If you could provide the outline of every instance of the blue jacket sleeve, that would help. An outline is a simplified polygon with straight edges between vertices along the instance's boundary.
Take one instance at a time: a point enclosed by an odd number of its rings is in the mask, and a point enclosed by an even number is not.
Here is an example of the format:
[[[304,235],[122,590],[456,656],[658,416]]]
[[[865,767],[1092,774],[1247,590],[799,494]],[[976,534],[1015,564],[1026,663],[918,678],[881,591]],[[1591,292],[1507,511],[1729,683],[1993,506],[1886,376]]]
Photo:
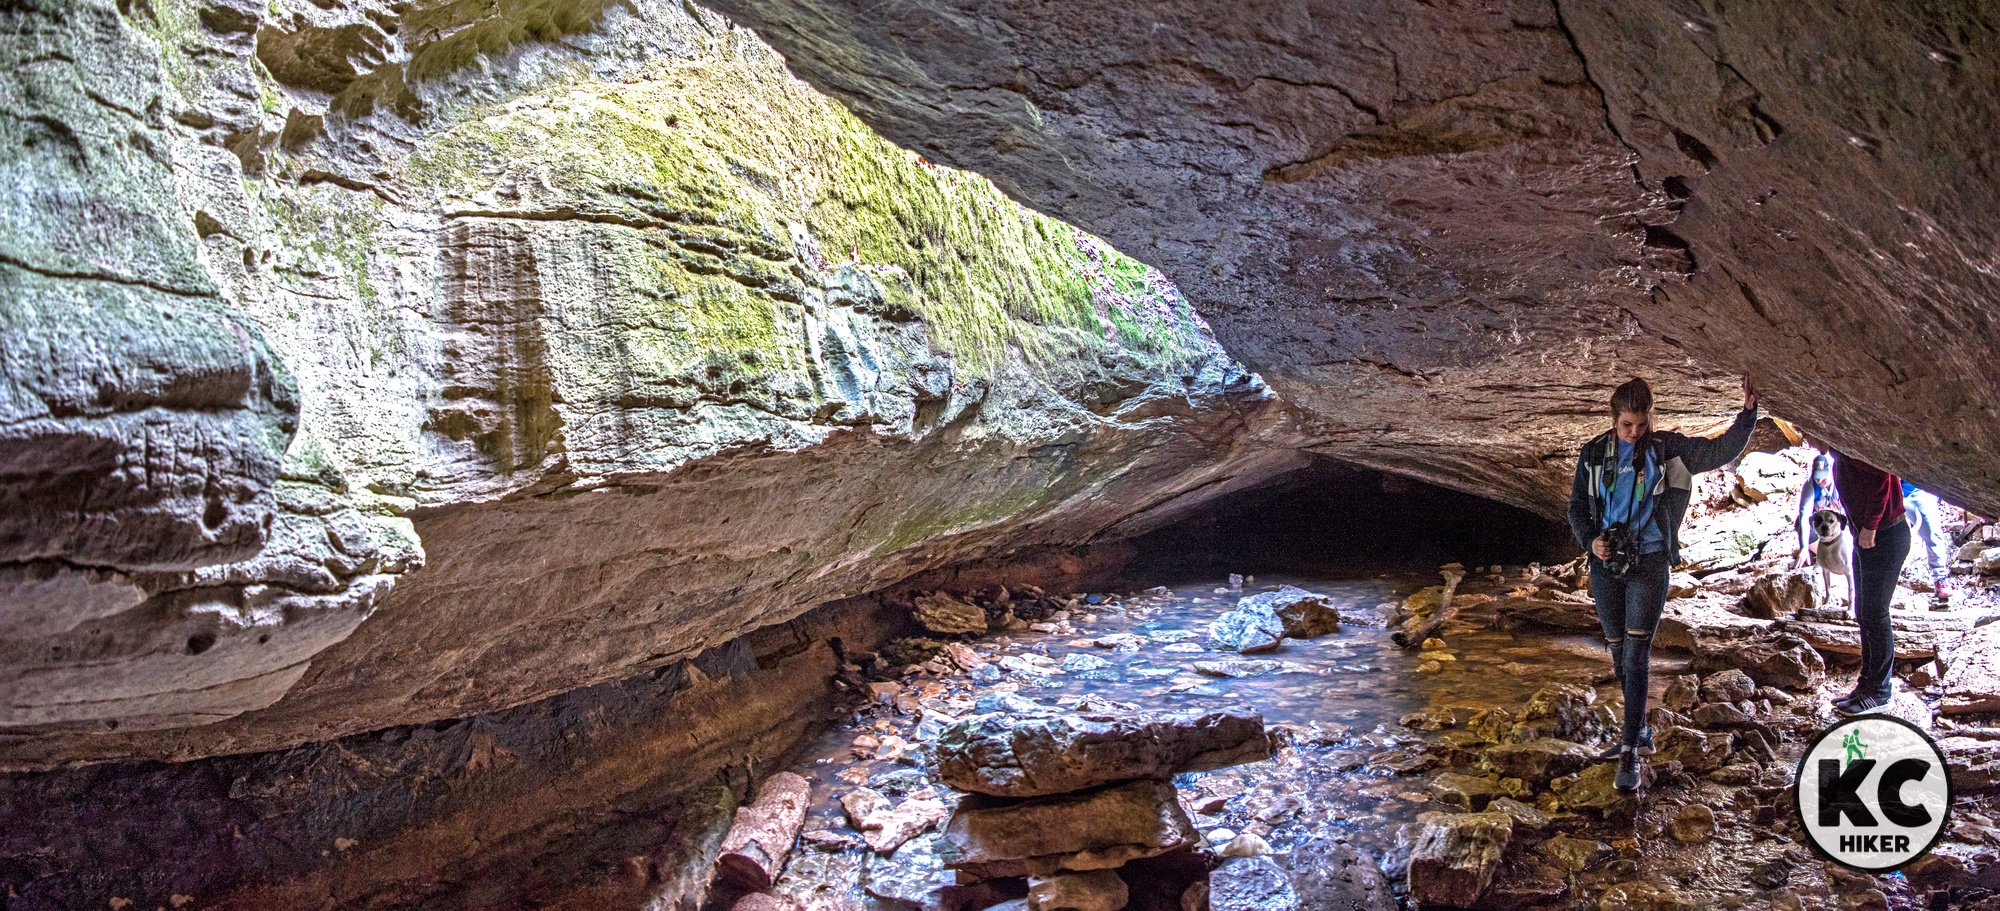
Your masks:
[[[1577,545],[1587,553],[1590,548],[1590,543],[1599,535],[1592,501],[1593,493],[1589,490],[1586,454],[1580,452],[1574,475],[1568,509],[1568,521]]]

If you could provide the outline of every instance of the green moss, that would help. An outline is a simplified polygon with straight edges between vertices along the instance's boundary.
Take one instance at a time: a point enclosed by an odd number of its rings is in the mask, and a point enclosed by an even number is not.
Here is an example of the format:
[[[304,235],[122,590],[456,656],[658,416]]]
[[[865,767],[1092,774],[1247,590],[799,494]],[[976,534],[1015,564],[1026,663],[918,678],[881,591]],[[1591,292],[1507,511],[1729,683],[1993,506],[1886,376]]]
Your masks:
[[[1014,349],[1039,366],[1057,366],[1114,343],[1168,366],[1204,353],[1199,319],[1184,304],[1133,307],[1123,294],[1108,302],[1093,278],[1109,248],[1066,225],[1019,207],[981,177],[929,164],[875,135],[842,108],[789,77],[773,54],[723,51],[691,62],[661,63],[630,83],[574,81],[467,114],[455,127],[427,139],[407,162],[411,182],[443,198],[470,197],[506,174],[535,176],[600,214],[658,225],[673,235],[683,251],[667,269],[733,268],[744,287],[788,283],[792,224],[808,226],[827,265],[849,262],[902,272],[908,284],[884,280],[893,303],[916,312],[929,327],[933,343],[971,373],[989,373]],[[658,283],[675,287],[674,306],[698,306],[689,319],[690,337],[728,351],[765,345],[771,325],[750,304],[696,291],[669,274]],[[1147,267],[1112,253],[1125,284]]]
[[[1032,488],[1011,492],[996,492],[992,495],[975,498],[962,509],[936,508],[903,512],[899,521],[875,550],[882,554],[893,553],[939,535],[966,531],[986,524],[1016,517],[1038,506],[1049,498],[1051,491],[1049,485],[1038,485]]]
[[[207,69],[197,65],[189,58],[184,43],[200,27],[198,10],[188,0],[152,0],[146,4],[133,4],[129,18],[141,31],[153,38],[157,45],[163,74],[167,83],[186,100],[193,101],[199,97],[205,85]]]

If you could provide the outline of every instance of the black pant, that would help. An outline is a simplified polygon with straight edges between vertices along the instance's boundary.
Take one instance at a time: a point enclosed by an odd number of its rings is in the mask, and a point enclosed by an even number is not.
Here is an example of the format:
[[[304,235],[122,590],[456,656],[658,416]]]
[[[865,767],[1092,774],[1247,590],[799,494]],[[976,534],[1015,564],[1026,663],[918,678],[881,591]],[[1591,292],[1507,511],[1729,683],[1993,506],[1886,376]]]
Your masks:
[[[1620,680],[1624,703],[1623,742],[1635,746],[1645,725],[1646,704],[1649,696],[1649,664],[1652,639],[1661,618],[1668,593],[1671,568],[1665,551],[1637,556],[1623,578],[1614,578],[1594,556],[1590,557],[1591,588],[1598,616]]]
[[[1894,664],[1894,635],[1890,620],[1890,609],[1901,571],[1912,544],[1911,528],[1906,520],[1878,529],[1875,547],[1854,549],[1854,616],[1859,627],[1862,652],[1860,672],[1852,695],[1890,697]]]

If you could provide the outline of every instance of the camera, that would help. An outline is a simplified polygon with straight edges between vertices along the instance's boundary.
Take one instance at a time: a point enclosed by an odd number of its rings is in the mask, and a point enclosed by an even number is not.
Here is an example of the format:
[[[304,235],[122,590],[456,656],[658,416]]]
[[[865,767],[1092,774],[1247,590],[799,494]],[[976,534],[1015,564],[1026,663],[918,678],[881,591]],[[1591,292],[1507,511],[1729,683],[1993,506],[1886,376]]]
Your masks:
[[[1622,523],[1616,523],[1605,528],[1601,535],[1612,555],[1602,561],[1605,569],[1613,578],[1623,578],[1631,569],[1634,559],[1632,551],[1633,540],[1630,530]]]

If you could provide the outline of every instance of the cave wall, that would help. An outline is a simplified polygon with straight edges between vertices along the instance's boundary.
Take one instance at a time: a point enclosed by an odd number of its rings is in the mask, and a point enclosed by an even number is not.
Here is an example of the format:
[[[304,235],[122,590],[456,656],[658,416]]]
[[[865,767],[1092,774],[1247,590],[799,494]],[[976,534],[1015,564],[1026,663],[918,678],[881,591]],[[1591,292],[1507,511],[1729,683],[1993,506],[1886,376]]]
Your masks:
[[[165,0],[149,4],[22,5],[8,9],[6,123],[16,207],[50,227],[11,235],[3,268],[28,290],[5,303],[8,422],[0,425],[5,626],[0,648],[0,765],[16,768],[125,757],[181,758],[279,748],[386,727],[487,712],[647,672],[804,611],[936,567],[1151,522],[1294,465],[1288,417],[1267,387],[1225,355],[1184,298],[1154,272],[1073,228],[1021,209],[981,178],[939,168],[889,144],[787,73],[775,53],[717,16],[683,4],[427,3],[388,6]],[[105,234],[96,247],[75,240],[82,224]]]
[[[1773,411],[1976,510],[2000,512],[2000,480],[1990,454],[2000,447],[2000,376],[1987,353],[1999,338],[2000,289],[1994,271],[1995,155],[1983,134],[1999,103],[1993,8],[1951,3],[1780,4],[1499,2],[1330,2],[1022,4],[951,0],[882,4],[850,0],[722,0],[716,5],[775,45],[795,71],[897,142],[991,177],[1012,196],[1094,231],[1167,272],[1211,319],[1222,342],[1310,415],[1320,450],[1352,462],[1418,476],[1555,514],[1575,443],[1596,431],[1609,390],[1630,374],[1655,381],[1668,427],[1705,428],[1735,405],[1731,373],[1754,372]]]

